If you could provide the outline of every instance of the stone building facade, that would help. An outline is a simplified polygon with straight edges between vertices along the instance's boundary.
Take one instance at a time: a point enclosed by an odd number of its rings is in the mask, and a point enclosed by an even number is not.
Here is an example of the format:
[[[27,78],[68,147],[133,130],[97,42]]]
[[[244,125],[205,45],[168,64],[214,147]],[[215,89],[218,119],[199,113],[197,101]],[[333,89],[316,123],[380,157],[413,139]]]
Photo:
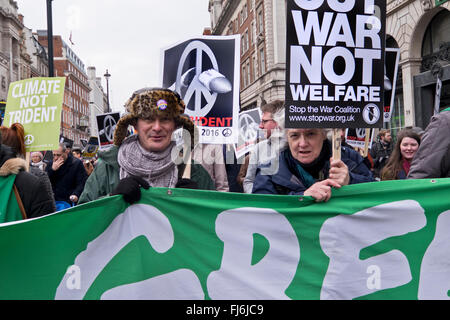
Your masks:
[[[91,90],[89,94],[90,100],[89,99],[90,113],[90,119],[89,124],[90,132],[91,136],[98,136],[98,129],[96,120],[98,115],[105,113],[106,103],[107,105],[106,96],[101,83],[101,77],[97,77],[96,72],[96,68],[93,66],[89,66],[87,70],[89,86],[90,86]]]
[[[400,57],[395,99],[391,123],[384,125],[396,131],[405,127],[419,126],[425,128],[433,114],[436,86],[436,73],[440,74],[443,82],[440,109],[450,106],[450,0],[387,0],[386,5],[387,20],[386,25],[387,46],[399,48]],[[286,0],[210,0],[209,7],[212,35],[241,34],[242,39],[241,62],[241,109],[246,110],[277,99],[284,99],[285,70],[286,66]]]
[[[20,47],[22,29],[25,27],[19,18],[18,11],[18,7],[16,1],[8,0],[0,0],[0,101],[6,101],[8,93],[9,84],[20,79],[21,52]]]
[[[16,1],[10,0],[0,0],[0,124],[5,111],[9,87],[9,83],[32,77],[44,77],[48,75],[48,59],[46,51],[38,41],[35,34],[24,25],[24,17],[18,11],[18,6]]]
[[[437,66],[442,74],[443,86],[441,94],[441,102],[440,109],[450,105],[450,57],[449,53],[450,37],[450,2],[446,1],[432,0],[421,1],[417,0],[387,0],[387,12],[386,31],[387,37],[391,37],[400,50],[400,75],[397,89],[398,95],[395,110],[399,116],[397,123],[391,123],[391,128],[399,127],[418,126],[425,128],[433,114],[434,96],[436,88],[436,78],[433,74]]]
[[[210,0],[209,9],[211,16],[211,27],[213,35],[241,34],[241,81],[240,100],[241,110],[251,109],[264,103],[279,99],[284,99],[285,55],[285,37],[286,31],[285,20],[285,0]]]

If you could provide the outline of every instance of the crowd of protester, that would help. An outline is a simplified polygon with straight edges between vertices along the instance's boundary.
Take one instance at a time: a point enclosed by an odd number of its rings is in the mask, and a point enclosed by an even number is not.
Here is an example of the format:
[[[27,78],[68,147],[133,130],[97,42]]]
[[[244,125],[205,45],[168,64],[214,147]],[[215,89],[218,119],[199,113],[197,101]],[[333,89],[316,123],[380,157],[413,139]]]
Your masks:
[[[57,150],[52,150],[52,160],[44,162],[44,152],[32,152],[29,163],[25,162],[24,128],[19,124],[0,128],[0,176],[17,175],[14,186],[17,191],[17,199],[25,218],[38,217],[76,205],[113,195],[123,195],[125,201],[132,204],[140,200],[142,188],[159,187],[184,188],[262,194],[303,195],[312,197],[318,202],[329,201],[333,188],[340,188],[345,185],[387,180],[450,177],[450,108],[434,116],[425,131],[417,128],[399,130],[394,140],[389,130],[381,130],[367,154],[347,143],[342,129],[341,159],[333,159],[331,142],[329,130],[316,128],[284,129],[284,103],[278,100],[261,106],[262,119],[259,127],[264,135],[251,151],[237,161],[232,145],[199,144],[197,128],[184,112],[186,106],[178,94],[168,89],[156,88],[144,88],[135,92],[125,105],[126,113],[117,124],[114,135],[114,144],[109,148],[98,152],[95,159],[83,159],[81,146],[69,147],[62,142]],[[180,146],[171,137],[176,129],[184,129],[190,139]],[[128,126],[134,126],[136,134],[129,135]]]

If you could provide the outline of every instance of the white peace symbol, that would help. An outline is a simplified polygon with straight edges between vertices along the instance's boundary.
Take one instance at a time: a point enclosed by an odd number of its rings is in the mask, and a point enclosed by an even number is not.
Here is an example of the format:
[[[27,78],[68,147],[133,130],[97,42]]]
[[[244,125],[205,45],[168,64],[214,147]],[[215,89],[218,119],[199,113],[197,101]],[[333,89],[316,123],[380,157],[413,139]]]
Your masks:
[[[30,134],[24,137],[24,141],[25,145],[29,145],[33,143],[34,141],[34,136]]]
[[[253,118],[247,114],[245,114],[240,116],[240,129],[239,134],[241,138],[245,141],[251,141],[257,138],[257,132],[255,129],[255,124],[257,128],[257,126]]]
[[[199,75],[203,72],[202,68],[203,52],[205,52],[209,58],[213,66],[213,69],[218,72],[218,64],[213,52],[207,45],[200,41],[194,41],[187,45],[182,55],[181,56],[177,71],[175,91],[179,92],[187,107],[192,97],[194,100],[194,109],[193,111],[188,108],[185,109],[185,113],[190,116],[196,116],[203,117],[207,115],[213,107],[218,95],[217,93],[212,93],[203,85],[202,85],[198,79]],[[189,54],[192,50],[195,50],[196,57],[195,68],[195,76],[183,96],[181,92],[181,77],[184,65]],[[207,103],[203,108],[201,96],[203,95]]]
[[[114,137],[114,131],[116,124],[116,122],[114,118],[110,115],[106,115],[103,122],[104,128],[104,132],[106,137],[109,142],[112,142]]]

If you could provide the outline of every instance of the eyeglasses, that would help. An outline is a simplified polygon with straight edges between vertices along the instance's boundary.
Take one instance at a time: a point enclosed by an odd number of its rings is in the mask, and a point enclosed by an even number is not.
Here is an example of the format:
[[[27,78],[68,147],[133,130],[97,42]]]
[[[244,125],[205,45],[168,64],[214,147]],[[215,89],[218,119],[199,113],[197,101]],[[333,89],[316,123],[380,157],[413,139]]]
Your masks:
[[[264,126],[267,122],[271,121],[275,121],[272,119],[266,119],[268,120],[262,119],[261,122]]]

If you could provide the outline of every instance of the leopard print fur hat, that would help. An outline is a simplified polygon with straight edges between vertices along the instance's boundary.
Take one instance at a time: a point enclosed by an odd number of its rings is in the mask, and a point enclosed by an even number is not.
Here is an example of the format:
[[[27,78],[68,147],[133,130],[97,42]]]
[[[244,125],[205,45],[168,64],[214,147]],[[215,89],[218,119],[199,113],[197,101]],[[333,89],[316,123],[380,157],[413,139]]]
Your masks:
[[[184,112],[186,106],[184,102],[178,94],[172,90],[160,88],[144,88],[134,92],[130,99],[125,103],[126,113],[117,123],[114,134],[114,144],[120,146],[128,134],[128,125],[135,126],[138,119],[153,119],[156,117],[174,119],[176,129],[183,128],[189,132],[191,136],[191,148],[193,148],[198,141],[198,134],[193,134],[197,130],[191,119]]]

